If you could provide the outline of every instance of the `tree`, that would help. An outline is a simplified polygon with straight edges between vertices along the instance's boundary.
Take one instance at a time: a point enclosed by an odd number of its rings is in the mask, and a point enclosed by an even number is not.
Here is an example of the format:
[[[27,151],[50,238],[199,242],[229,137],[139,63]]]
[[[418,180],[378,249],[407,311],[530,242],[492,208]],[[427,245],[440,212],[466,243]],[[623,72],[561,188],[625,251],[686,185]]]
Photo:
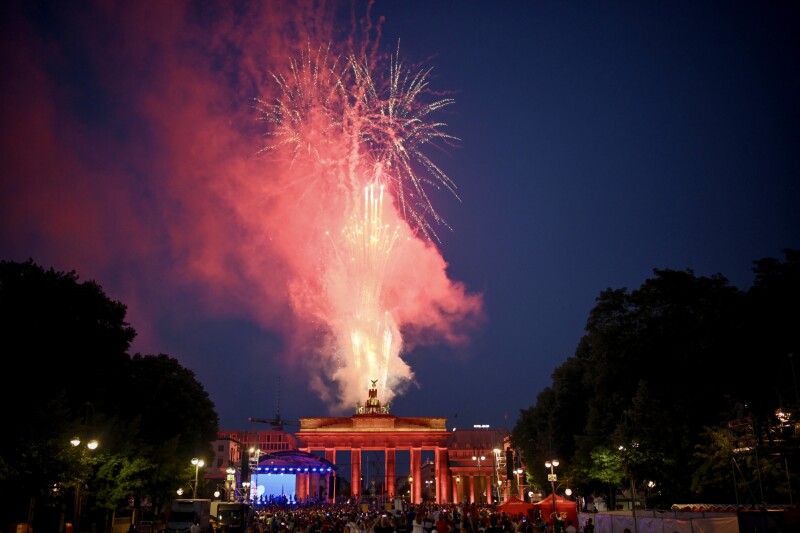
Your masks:
[[[211,456],[210,442],[215,439],[219,421],[212,402],[194,374],[167,355],[129,357],[128,351],[136,333],[125,320],[126,306],[107,297],[95,281],[80,282],[76,274],[46,270],[29,260],[24,263],[0,261],[0,338],[5,344],[5,352],[14,358],[16,386],[1,388],[0,397],[4,402],[7,428],[13,428],[0,441],[0,524],[34,521],[39,530],[56,530],[63,511],[70,520],[75,490],[88,491],[87,508],[113,510],[131,500],[164,501],[184,479],[191,456]],[[74,435],[99,437],[102,445],[95,451],[69,444]]]
[[[113,384],[123,375],[129,346],[136,333],[124,320],[125,306],[106,297],[99,285],[90,281],[81,283],[75,273],[57,273],[53,269],[45,270],[30,260],[24,263],[0,261],[0,337],[5,345],[5,353],[12,358],[16,369],[14,387],[0,388],[0,396],[7,407],[5,425],[12,429],[0,442],[0,455],[3,467],[0,471],[0,493],[6,503],[0,509],[0,513],[18,511],[14,521],[27,522],[29,503],[36,502],[39,515],[56,512],[63,496],[52,488],[66,486],[75,480],[77,464],[69,452],[69,441],[79,429],[87,429],[93,421],[86,409],[87,402],[103,412],[114,400]]]
[[[219,421],[212,402],[192,371],[181,366],[178,361],[164,354],[146,357],[136,353],[130,361],[130,372],[124,396],[122,413],[125,418],[136,421],[136,430],[130,432],[129,447],[137,452],[140,457],[148,459],[151,465],[157,465],[155,472],[145,478],[141,491],[131,494],[151,496],[157,502],[164,502],[171,498],[178,486],[186,481],[191,457],[209,457],[213,455],[210,443],[216,439]]]
[[[574,354],[552,373],[553,384],[539,393],[533,406],[523,410],[512,432],[512,445],[522,450],[526,462],[537,465],[543,457],[556,455],[561,461],[559,468],[575,480],[583,494],[605,490],[606,483],[618,483],[616,490],[653,480],[658,488],[651,501],[660,506],[695,502],[710,492],[701,488],[704,480],[712,481],[720,473],[708,471],[707,459],[718,452],[706,448],[702,455],[696,450],[707,428],[724,426],[745,411],[753,417],[760,447],[782,461],[785,487],[795,478],[797,452],[787,455],[789,434],[800,434],[797,423],[775,421],[776,407],[800,408],[792,355],[800,351],[796,325],[800,322],[800,252],[785,249],[786,260],[763,259],[755,262],[755,283],[746,293],[730,284],[721,274],[700,278],[691,271],[658,270],[636,290],[610,288],[601,292],[588,318],[585,332]],[[624,447],[621,479],[607,472],[615,464],[606,455],[620,446]],[[779,472],[778,463],[761,456],[761,472]],[[727,499],[722,486],[717,496],[727,502],[734,500],[733,487],[729,483]],[[540,469],[531,468],[532,478],[543,485]],[[780,490],[769,497],[780,497]]]

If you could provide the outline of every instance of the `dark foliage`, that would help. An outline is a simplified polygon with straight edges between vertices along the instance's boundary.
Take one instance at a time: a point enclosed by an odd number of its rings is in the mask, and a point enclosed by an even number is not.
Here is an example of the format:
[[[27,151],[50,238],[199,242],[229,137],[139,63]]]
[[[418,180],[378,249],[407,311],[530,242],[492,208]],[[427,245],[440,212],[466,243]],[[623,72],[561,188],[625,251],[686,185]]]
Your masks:
[[[210,444],[216,437],[218,419],[212,402],[193,373],[168,356],[129,356],[128,351],[136,333],[125,320],[126,306],[109,299],[95,281],[81,282],[76,274],[45,270],[30,260],[23,263],[0,261],[0,333],[8,367],[16,369],[0,392],[5,407],[7,432],[0,442],[0,523],[5,531],[9,524],[31,522],[41,531],[56,530],[62,513],[71,521],[76,486],[84,493],[86,519],[103,520],[103,512],[126,506],[130,500],[163,501],[184,479],[191,456],[210,456]],[[101,444],[95,451],[69,444],[73,436],[97,438]]]
[[[723,276],[699,277],[688,271],[658,270],[636,290],[609,289],[601,293],[587,321],[586,331],[573,356],[553,372],[552,385],[538,395],[535,406],[522,411],[511,438],[525,458],[530,478],[540,487],[548,489],[544,459],[559,457],[561,477],[579,494],[604,494],[611,502],[633,483],[642,491],[648,487],[648,505],[667,509],[673,503],[704,502],[712,496],[720,503],[732,503],[744,494],[752,505],[767,502],[788,503],[786,493],[799,493],[796,476],[798,461],[796,423],[784,424],[776,437],[776,408],[796,411],[800,406],[793,358],[800,347],[800,252],[785,249],[785,262],[767,258],[755,262],[753,286],[746,291],[731,286]],[[761,457],[733,456],[733,447],[722,453],[718,447],[737,438],[727,423],[740,419],[753,421],[749,429],[763,453]],[[762,491],[739,491],[730,474],[733,463],[741,472],[738,480],[762,478]],[[608,485],[616,477],[602,469],[623,469],[619,483]],[[725,433],[725,440],[713,428]]]

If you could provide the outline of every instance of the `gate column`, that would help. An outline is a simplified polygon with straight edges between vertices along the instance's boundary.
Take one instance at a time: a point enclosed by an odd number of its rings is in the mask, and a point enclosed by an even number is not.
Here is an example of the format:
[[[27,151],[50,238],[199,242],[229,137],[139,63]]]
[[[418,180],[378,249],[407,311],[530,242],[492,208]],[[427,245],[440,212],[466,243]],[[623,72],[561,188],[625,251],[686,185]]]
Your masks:
[[[418,504],[421,502],[421,487],[422,483],[421,470],[421,448],[417,447],[412,447],[410,450],[410,470],[413,480],[411,486],[411,503]]]
[[[442,504],[447,502],[447,490],[449,477],[445,475],[445,470],[443,460],[447,458],[446,452],[446,448],[441,448],[437,447],[435,451],[435,478],[436,504]]]
[[[395,448],[385,448],[385,471],[386,475],[385,482],[385,491],[388,496],[389,501],[393,504],[396,490],[395,484],[396,476],[395,469],[396,471],[396,452]]]
[[[327,481],[326,486],[326,494],[324,495],[325,499],[328,503],[335,503],[335,485],[336,481],[335,468],[334,471],[326,477]],[[335,448],[325,448],[324,454],[326,459],[335,466],[336,465],[335,458]]]
[[[361,494],[361,448],[353,448],[351,451],[351,497],[357,502],[359,502]]]
[[[469,485],[470,502],[468,502],[472,504],[476,503],[475,492],[475,478],[472,474],[467,477]]]

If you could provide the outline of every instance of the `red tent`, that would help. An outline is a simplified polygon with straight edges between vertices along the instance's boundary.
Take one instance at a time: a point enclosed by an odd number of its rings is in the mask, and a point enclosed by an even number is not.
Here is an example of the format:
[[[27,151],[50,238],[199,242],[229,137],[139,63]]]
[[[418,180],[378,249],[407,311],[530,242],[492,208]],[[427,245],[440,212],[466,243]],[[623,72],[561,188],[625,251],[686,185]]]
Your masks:
[[[523,501],[513,496],[501,504],[497,505],[497,510],[503,512],[512,517],[519,515],[527,516],[529,511],[534,508],[534,504]]]
[[[567,520],[572,520],[573,525],[578,529],[579,525],[577,515],[577,508],[576,503],[556,495],[555,498],[555,509],[558,513],[566,525]],[[552,524],[552,515],[554,511],[554,505],[552,493],[551,495],[532,505],[534,510],[540,511],[542,520]]]

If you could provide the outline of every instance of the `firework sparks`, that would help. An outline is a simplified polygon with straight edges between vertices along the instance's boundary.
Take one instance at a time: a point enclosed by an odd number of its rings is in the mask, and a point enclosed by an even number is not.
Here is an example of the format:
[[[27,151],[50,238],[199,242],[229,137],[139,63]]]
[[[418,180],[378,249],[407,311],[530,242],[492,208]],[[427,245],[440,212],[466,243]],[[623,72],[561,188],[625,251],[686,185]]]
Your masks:
[[[426,243],[438,238],[434,227],[446,224],[433,207],[427,190],[431,187],[448,189],[457,199],[456,188],[445,172],[422,152],[426,146],[439,141],[450,143],[458,139],[444,132],[445,123],[429,121],[432,113],[454,102],[450,99],[437,99],[430,103],[421,102],[427,93],[430,69],[414,73],[406,71],[399,59],[399,51],[391,58],[388,77],[376,78],[367,59],[348,55],[344,61],[332,54],[329,46],[312,52],[310,45],[298,61],[290,61],[287,75],[273,74],[279,93],[273,101],[257,100],[257,108],[269,126],[267,134],[270,141],[261,153],[279,157],[288,168],[285,186],[294,189],[296,199],[312,195],[320,199],[313,209],[298,209],[298,214],[314,218],[310,232],[323,223],[328,245],[317,246],[312,236],[302,238],[317,255],[319,278],[299,280],[294,285],[303,288],[303,298],[294,300],[295,312],[308,314],[314,323],[324,323],[329,334],[321,349],[332,353],[337,364],[332,373],[341,409],[362,400],[367,380],[380,380],[382,398],[387,402],[406,388],[415,376],[400,356],[404,343],[400,332],[403,321],[414,323],[403,311],[402,295],[404,282],[398,266],[403,254],[431,255],[436,248],[406,244],[422,237]],[[430,296],[416,296],[428,303]]]
[[[435,226],[450,227],[434,208],[426,188],[446,188],[458,200],[455,184],[445,172],[424,153],[423,148],[439,141],[452,145],[458,138],[445,132],[446,123],[428,121],[429,115],[455,102],[450,98],[442,98],[426,103],[420,100],[428,89],[429,69],[413,73],[402,66],[399,48],[391,58],[388,79],[376,79],[366,57],[359,60],[352,54],[340,68],[340,58],[332,56],[330,47],[312,52],[310,48],[298,61],[290,60],[289,75],[273,74],[281,93],[273,103],[257,98],[257,108],[270,127],[266,135],[273,140],[262,149],[262,154],[285,149],[291,154],[292,163],[303,157],[314,163],[301,179],[313,186],[334,176],[340,186],[351,192],[360,190],[366,181],[385,180],[404,218],[427,238],[439,240]],[[350,144],[342,154],[342,140]]]
[[[346,331],[340,337],[344,337],[349,333],[352,365],[357,372],[380,380],[381,389],[387,390],[390,359],[399,354],[400,348],[396,325],[389,313],[382,309],[383,301],[382,296],[383,284],[392,249],[398,235],[398,230],[383,222],[383,188],[374,184],[365,188],[363,211],[355,215],[343,232],[347,248],[346,276],[350,279],[348,286],[352,287],[354,308],[343,324]]]

